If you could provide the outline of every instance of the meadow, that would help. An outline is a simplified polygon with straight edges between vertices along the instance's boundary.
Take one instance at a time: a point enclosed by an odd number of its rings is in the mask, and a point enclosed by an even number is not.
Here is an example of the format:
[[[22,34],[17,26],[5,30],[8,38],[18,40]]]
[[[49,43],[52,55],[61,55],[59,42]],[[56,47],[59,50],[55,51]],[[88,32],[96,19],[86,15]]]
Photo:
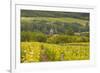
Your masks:
[[[55,18],[49,17],[22,17],[21,20],[22,23],[27,24],[34,23],[32,22],[36,20],[41,21],[53,22],[57,21],[55,22],[61,22],[70,23],[68,24],[72,23],[76,23],[76,22],[82,25],[85,25],[88,21],[89,20],[84,20],[76,18],[68,17]]]

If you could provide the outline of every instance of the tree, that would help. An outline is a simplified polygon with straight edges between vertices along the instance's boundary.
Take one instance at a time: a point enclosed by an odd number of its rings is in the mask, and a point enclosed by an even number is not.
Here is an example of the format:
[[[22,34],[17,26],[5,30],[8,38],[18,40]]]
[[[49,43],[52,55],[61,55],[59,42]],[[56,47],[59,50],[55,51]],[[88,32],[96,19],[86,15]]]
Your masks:
[[[21,31],[21,41],[32,41],[32,32],[26,31],[28,32],[23,31],[22,33]]]
[[[42,42],[46,42],[47,38],[47,36],[45,34],[41,33],[36,33],[33,38],[35,41]]]

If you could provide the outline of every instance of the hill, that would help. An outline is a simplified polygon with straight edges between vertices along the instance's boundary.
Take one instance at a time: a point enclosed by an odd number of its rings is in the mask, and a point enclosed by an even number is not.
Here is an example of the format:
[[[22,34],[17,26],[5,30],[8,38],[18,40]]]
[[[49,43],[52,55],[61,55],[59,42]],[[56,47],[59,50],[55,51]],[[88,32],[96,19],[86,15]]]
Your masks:
[[[75,12],[64,12],[58,11],[60,12],[56,11],[47,11],[33,10],[21,10],[21,17],[52,17],[56,18],[60,17],[58,18],[62,17],[60,18],[65,17],[77,18],[80,19],[89,20],[89,13],[85,13]]]

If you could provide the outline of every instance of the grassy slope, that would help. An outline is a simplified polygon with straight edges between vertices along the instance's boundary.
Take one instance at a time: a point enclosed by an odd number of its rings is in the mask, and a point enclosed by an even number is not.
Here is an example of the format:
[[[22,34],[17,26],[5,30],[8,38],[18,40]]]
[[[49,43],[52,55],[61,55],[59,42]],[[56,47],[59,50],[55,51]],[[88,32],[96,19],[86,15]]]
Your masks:
[[[73,23],[78,23],[82,25],[84,25],[89,21],[80,19],[67,17],[65,18],[58,18],[46,17],[22,17],[21,20],[23,24],[23,22],[26,23],[32,23],[33,20],[39,20],[39,21],[43,20],[51,22],[56,22],[54,21],[58,22],[56,21],[60,22]]]

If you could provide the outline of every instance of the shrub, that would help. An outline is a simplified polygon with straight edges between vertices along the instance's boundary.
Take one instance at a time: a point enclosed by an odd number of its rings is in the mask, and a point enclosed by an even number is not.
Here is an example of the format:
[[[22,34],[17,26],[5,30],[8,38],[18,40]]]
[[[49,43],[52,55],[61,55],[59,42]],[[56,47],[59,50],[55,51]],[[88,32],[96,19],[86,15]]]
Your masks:
[[[47,38],[48,37],[44,34],[39,32],[32,32],[26,31],[28,32],[24,31],[22,32],[21,33],[21,41],[33,41],[42,42],[46,42]]]

